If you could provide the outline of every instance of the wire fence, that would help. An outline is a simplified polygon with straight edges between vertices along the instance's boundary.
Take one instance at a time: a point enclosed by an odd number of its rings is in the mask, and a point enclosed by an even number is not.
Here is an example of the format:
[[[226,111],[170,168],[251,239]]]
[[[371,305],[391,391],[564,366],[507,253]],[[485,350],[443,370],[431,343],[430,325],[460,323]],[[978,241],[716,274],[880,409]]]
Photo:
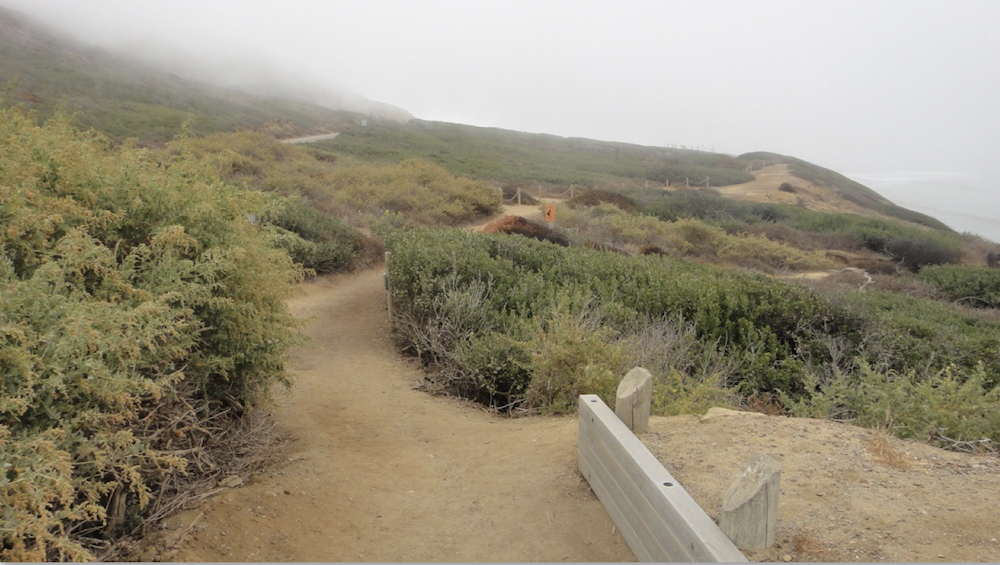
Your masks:
[[[537,185],[532,188],[517,187],[513,194],[508,197],[502,187],[497,187],[501,191],[503,203],[521,205],[528,196],[537,199],[557,199],[572,198],[576,195],[591,190],[597,190],[597,185],[591,188],[571,186],[562,192]],[[704,180],[693,184],[688,177],[682,182],[676,182],[654,183],[653,189],[664,190],[672,186],[679,187],[712,187],[710,177],[706,176]],[[651,189],[650,183],[646,180],[644,188]],[[623,183],[620,188],[625,189],[625,184]]]

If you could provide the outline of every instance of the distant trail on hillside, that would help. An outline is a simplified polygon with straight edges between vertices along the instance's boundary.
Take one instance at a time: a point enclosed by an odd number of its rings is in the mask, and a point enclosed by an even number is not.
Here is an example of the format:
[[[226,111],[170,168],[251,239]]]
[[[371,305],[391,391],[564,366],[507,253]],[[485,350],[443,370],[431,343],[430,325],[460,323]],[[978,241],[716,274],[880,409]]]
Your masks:
[[[339,134],[339,132],[315,135],[279,140],[283,143],[298,144],[310,143],[322,141],[336,138]]]

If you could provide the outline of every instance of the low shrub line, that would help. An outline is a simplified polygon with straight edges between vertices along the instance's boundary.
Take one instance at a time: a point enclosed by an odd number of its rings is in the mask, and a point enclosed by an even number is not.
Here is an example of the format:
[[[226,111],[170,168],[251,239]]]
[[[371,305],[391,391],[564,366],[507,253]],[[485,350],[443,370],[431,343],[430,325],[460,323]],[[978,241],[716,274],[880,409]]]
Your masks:
[[[390,232],[386,241],[394,256],[389,274],[402,346],[435,367],[435,385],[500,408],[552,412],[571,410],[577,393],[597,393],[610,402],[618,380],[631,365],[647,366],[660,379],[654,411],[666,414],[718,404],[739,404],[749,398],[771,398],[791,412],[872,421],[857,400],[877,392],[893,398],[884,415],[902,430],[928,441],[1000,439],[1000,429],[988,412],[974,410],[985,424],[960,428],[946,423],[950,400],[927,405],[926,395],[957,386],[966,397],[995,395],[1000,375],[1000,325],[940,303],[881,292],[861,292],[829,296],[756,274],[652,256],[630,257],[580,248],[566,248],[513,235],[416,230]],[[840,394],[845,389],[864,392],[861,397]],[[905,376],[912,388],[896,388]]]

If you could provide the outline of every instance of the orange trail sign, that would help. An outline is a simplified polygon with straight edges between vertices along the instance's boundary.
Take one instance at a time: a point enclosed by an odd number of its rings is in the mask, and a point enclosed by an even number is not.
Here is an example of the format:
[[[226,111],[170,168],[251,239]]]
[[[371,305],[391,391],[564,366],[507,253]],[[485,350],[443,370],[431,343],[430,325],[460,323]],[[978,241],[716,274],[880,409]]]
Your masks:
[[[555,205],[551,204],[545,204],[545,220],[549,222],[555,222]]]

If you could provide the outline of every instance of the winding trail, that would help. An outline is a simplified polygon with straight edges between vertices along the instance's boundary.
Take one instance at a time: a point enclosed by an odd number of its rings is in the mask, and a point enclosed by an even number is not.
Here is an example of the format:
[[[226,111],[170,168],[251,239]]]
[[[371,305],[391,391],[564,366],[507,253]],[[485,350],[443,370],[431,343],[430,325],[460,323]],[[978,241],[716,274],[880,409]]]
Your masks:
[[[158,558],[170,560],[229,561],[624,561],[635,560],[607,514],[576,469],[576,423],[574,417],[509,419],[492,415],[474,405],[451,398],[434,397],[414,389],[422,375],[419,367],[397,353],[389,337],[381,267],[353,274],[321,278],[303,285],[304,294],[289,302],[294,315],[310,319],[306,331],[316,344],[295,351],[289,366],[295,385],[279,397],[278,430],[290,439],[281,455],[281,462],[237,488],[228,488],[168,522],[173,536]]]
[[[320,134],[294,138],[284,139],[280,140],[281,143],[300,144],[313,143],[336,138],[339,134],[339,131],[334,133]]]

